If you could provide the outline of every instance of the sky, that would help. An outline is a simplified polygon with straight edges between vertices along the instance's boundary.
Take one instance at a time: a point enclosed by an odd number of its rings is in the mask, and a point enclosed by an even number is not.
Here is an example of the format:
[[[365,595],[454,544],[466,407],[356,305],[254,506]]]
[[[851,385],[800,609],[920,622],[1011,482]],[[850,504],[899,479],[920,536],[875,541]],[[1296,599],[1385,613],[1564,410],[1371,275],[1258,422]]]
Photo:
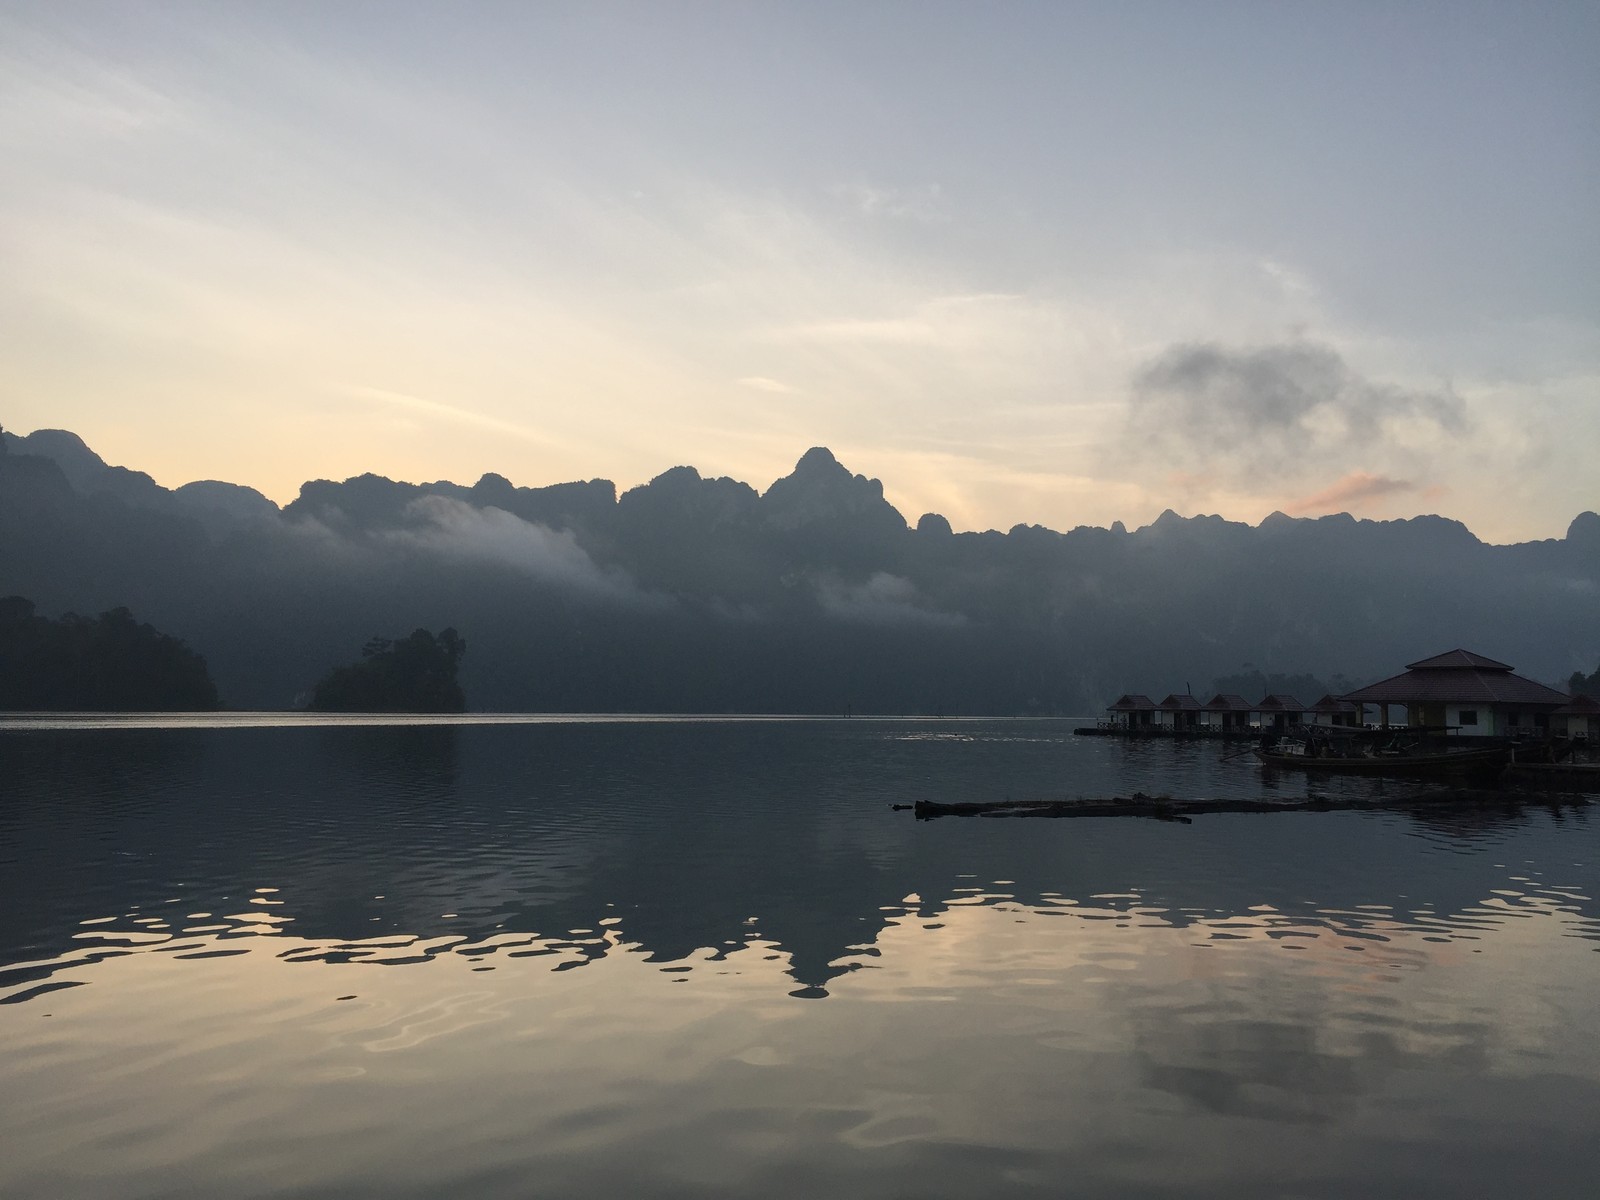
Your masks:
[[[285,503],[305,480],[359,474],[469,483],[490,470],[526,487],[602,476],[627,489],[679,463],[766,487],[815,444],[874,478],[909,519],[937,510],[960,529],[1148,523],[1166,508],[1254,522],[1273,511],[1393,518],[1436,511],[1497,542],[1561,536],[1574,514],[1600,504],[1600,4],[1582,3],[787,3],[23,3],[0,0],[0,424],[12,432],[72,428],[108,461],[146,470],[167,487],[206,477],[246,483]]]

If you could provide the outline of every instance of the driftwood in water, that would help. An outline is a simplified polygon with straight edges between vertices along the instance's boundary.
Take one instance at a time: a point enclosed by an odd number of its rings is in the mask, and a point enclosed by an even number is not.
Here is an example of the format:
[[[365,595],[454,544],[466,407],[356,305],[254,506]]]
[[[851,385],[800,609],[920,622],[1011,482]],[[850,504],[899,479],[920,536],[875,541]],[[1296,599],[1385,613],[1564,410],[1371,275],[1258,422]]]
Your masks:
[[[1278,799],[1180,799],[1136,793],[1130,797],[1102,799],[1013,800],[985,802],[958,802],[918,801],[911,805],[893,805],[894,809],[911,809],[918,821],[948,816],[1039,818],[1130,816],[1187,823],[1196,815],[1219,813],[1265,813],[1411,809],[1444,805],[1470,805],[1484,808],[1513,807],[1530,804],[1546,806],[1583,806],[1591,803],[1587,798],[1565,793],[1538,793],[1460,788],[1434,788],[1392,797],[1334,797],[1318,795]]]

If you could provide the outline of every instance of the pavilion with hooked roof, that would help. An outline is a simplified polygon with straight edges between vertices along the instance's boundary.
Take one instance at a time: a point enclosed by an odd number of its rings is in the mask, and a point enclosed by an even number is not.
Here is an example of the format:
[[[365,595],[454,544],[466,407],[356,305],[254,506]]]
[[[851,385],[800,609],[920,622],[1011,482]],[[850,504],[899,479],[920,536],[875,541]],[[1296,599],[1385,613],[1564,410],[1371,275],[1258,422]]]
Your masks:
[[[1552,714],[1570,704],[1571,696],[1514,673],[1511,666],[1461,648],[1407,665],[1405,672],[1346,694],[1343,698],[1359,706],[1364,718],[1367,705],[1378,707],[1378,724],[1387,725],[1391,707],[1404,707],[1407,726],[1441,729],[1465,735],[1488,736],[1547,735]]]

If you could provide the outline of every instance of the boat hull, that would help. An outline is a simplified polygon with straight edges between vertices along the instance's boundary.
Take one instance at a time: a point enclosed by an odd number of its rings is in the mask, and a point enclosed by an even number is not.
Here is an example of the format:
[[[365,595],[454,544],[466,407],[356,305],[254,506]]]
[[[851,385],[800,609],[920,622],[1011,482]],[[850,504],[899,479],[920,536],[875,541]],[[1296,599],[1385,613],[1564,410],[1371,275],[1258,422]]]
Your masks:
[[[1507,773],[1509,778],[1516,781],[1569,790],[1591,792],[1600,792],[1600,763],[1530,763],[1513,761]]]
[[[1345,757],[1284,754],[1258,749],[1254,752],[1259,761],[1270,767],[1328,774],[1410,777],[1497,774],[1506,767],[1509,756],[1505,748],[1485,748],[1441,754],[1353,756]]]

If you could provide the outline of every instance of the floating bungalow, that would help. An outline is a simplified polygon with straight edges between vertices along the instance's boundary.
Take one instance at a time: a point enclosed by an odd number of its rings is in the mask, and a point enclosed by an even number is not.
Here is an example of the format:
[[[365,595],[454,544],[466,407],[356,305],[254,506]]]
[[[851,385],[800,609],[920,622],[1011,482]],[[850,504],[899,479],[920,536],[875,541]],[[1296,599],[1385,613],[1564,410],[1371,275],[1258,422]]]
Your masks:
[[[1395,706],[1405,709],[1407,726],[1440,729],[1461,735],[1494,737],[1547,736],[1551,731],[1551,717],[1574,701],[1567,694],[1513,673],[1513,667],[1461,648],[1407,665],[1405,672],[1347,694],[1343,699],[1360,706],[1364,718],[1369,705],[1376,707],[1378,725],[1390,725],[1389,712]]]
[[[1192,732],[1200,727],[1201,705],[1191,694],[1169,694],[1159,705],[1157,721],[1170,732]]]
[[[1254,708],[1240,695],[1219,693],[1201,707],[1201,723],[1203,727],[1222,734],[1235,733],[1247,733],[1251,730]]]
[[[1202,704],[1190,693],[1172,693],[1158,704],[1142,693],[1123,695],[1107,709],[1107,719],[1076,732],[1130,735],[1239,738],[1286,732],[1300,726],[1335,728],[1415,728],[1468,737],[1503,738],[1569,738],[1600,746],[1600,698],[1568,694],[1516,674],[1509,665],[1461,648],[1409,664],[1404,672],[1343,695],[1328,694],[1309,707],[1290,694],[1270,694],[1254,705],[1235,694],[1219,694]]]
[[[1549,718],[1551,736],[1587,741],[1591,746],[1600,745],[1600,699],[1586,694],[1577,694],[1569,697],[1564,706],[1551,712]]]
[[[1361,726],[1361,709],[1356,703],[1344,698],[1329,694],[1318,701],[1307,711],[1308,719],[1307,723],[1322,726],[1355,728]]]
[[[1149,697],[1142,694],[1130,694],[1122,696],[1108,708],[1109,720],[1106,725],[1112,730],[1125,732],[1150,731],[1155,726],[1158,707]]]
[[[1264,731],[1269,730],[1281,732],[1292,726],[1302,724],[1306,712],[1302,703],[1292,696],[1284,694],[1272,694],[1264,698],[1255,710],[1260,716],[1259,726]]]
[[[1281,694],[1269,695],[1255,705],[1235,694],[1218,694],[1202,705],[1191,693],[1172,693],[1158,704],[1144,694],[1125,694],[1107,708],[1107,718],[1091,729],[1083,728],[1076,732],[1137,736],[1252,737],[1264,731],[1281,731],[1310,720],[1319,713],[1307,709],[1294,697]],[[1318,706],[1327,710],[1323,724],[1354,724],[1360,709],[1329,696]]]

